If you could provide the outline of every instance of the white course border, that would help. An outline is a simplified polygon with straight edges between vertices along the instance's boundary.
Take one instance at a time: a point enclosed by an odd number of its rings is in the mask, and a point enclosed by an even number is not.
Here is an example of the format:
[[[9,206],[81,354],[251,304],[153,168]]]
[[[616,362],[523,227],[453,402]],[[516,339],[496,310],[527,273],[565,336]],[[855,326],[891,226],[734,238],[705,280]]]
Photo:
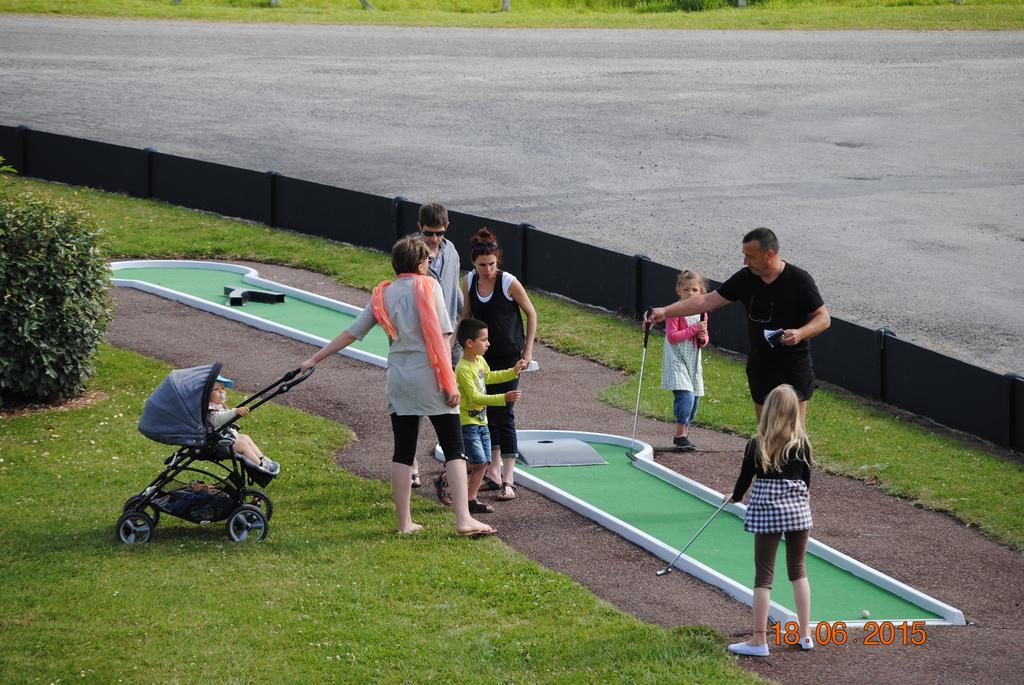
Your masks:
[[[246,266],[213,261],[175,260],[130,260],[111,262],[111,269],[113,273],[112,282],[116,286],[133,288],[169,299],[246,324],[253,327],[321,347],[330,340],[247,313],[241,308],[221,305],[169,288],[138,280],[117,278],[117,270],[131,268],[191,268],[242,273],[244,282],[265,289],[277,292],[330,309],[355,316],[362,312],[362,308],[268,280],[259,276],[257,270]],[[388,365],[386,358],[350,346],[342,350],[339,354],[384,368]]]
[[[244,282],[357,317],[362,312],[362,308],[262,278],[254,268],[225,262],[185,260],[127,260],[111,262],[112,282],[115,286],[134,288],[232,319],[253,327],[278,334],[321,347],[330,340],[244,312],[241,308],[218,304],[169,288],[138,280],[116,278],[117,270],[131,268],[194,268],[229,272],[242,274]],[[350,346],[342,350],[338,354],[369,363],[387,369],[387,358]],[[537,371],[540,367],[535,360],[524,371]]]
[[[808,543],[808,552],[943,618],[922,621],[932,625],[966,625],[962,611],[925,594],[826,545],[812,539]],[[587,517],[667,562],[671,562],[679,554],[679,550],[590,504],[523,471],[516,471],[516,482]],[[632,465],[716,507],[720,505],[724,495],[654,462],[652,446],[638,440],[635,444],[641,446]],[[754,591],[683,553],[673,566],[719,589],[739,601],[752,606]],[[519,430],[517,435],[524,440],[571,438],[603,442],[630,448],[634,443],[627,437],[606,434],[572,431]],[[769,608],[769,620],[785,623],[798,620],[795,613],[773,601]],[[746,505],[734,502],[723,509],[741,519],[745,517]],[[867,620],[844,621],[847,627],[863,627]],[[435,450],[435,458],[444,461],[438,446]],[[894,623],[900,623],[897,619],[885,618]],[[918,619],[905,619],[910,622]]]

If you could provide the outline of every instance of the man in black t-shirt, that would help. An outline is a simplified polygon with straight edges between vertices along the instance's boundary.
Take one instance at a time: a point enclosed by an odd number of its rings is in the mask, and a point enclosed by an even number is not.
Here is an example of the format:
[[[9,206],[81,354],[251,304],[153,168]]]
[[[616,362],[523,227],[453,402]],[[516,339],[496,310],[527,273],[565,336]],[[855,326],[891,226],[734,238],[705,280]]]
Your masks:
[[[748,383],[759,421],[765,396],[775,387],[782,384],[792,385],[801,401],[801,416],[806,419],[806,403],[815,388],[809,340],[830,327],[830,317],[813,279],[806,271],[785,262],[779,256],[779,244],[774,232],[766,228],[756,228],[744,236],[742,248],[745,267],[738,271],[719,288],[705,295],[698,295],[665,307],[653,309],[649,321],[656,323],[669,316],[683,316],[712,311],[737,301],[742,302],[747,310],[750,351],[747,364]]]

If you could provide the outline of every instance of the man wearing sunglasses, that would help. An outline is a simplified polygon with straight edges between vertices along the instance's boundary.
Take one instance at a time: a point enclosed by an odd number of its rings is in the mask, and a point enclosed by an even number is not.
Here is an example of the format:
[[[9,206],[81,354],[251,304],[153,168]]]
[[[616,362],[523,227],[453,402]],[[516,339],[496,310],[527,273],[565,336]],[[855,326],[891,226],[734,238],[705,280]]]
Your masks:
[[[445,236],[449,223],[447,211],[441,204],[429,203],[420,206],[418,218],[418,227],[420,234],[428,249],[429,255],[428,273],[439,281],[450,320],[454,325],[459,321],[463,307],[463,295],[459,284],[460,268],[460,260],[456,248]],[[458,360],[457,348],[453,348],[453,366]]]
[[[766,394],[779,385],[786,384],[793,386],[800,400],[801,417],[806,421],[807,403],[814,391],[814,379],[809,340],[830,327],[830,316],[813,279],[806,271],[780,259],[778,238],[769,228],[757,228],[744,235],[742,247],[744,268],[738,271],[716,290],[704,295],[697,295],[664,307],[653,309],[648,319],[651,323],[660,322],[668,316],[675,317],[709,312],[737,301],[742,302],[747,310],[747,323],[750,348],[747,364],[748,384],[758,420]]]

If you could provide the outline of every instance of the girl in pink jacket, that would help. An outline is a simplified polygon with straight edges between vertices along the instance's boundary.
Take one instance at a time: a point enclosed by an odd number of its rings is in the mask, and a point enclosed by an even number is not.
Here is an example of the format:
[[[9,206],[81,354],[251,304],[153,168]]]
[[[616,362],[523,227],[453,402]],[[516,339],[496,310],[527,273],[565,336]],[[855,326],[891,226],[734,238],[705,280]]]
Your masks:
[[[688,439],[688,430],[696,415],[700,399],[704,394],[701,355],[701,349],[709,343],[706,314],[666,318],[666,334],[662,370],[662,388],[674,392],[675,431],[673,443],[678,451],[694,451],[697,447]],[[687,269],[680,272],[677,278],[676,291],[680,299],[684,300],[695,295],[707,293],[703,276],[696,271]]]

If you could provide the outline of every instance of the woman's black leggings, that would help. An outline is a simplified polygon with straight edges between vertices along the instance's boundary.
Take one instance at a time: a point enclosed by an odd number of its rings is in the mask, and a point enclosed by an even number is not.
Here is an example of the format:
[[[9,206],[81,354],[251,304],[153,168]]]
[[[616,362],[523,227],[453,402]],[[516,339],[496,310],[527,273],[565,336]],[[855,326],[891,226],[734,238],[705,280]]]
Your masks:
[[[518,446],[513,402],[504,406],[487,406],[488,426],[492,448],[500,448],[500,454],[505,456],[518,454]],[[487,394],[502,394],[518,388],[519,378],[504,383],[487,385]],[[514,366],[514,361],[506,367],[502,367],[497,370]]]
[[[401,415],[391,414],[394,442],[393,462],[411,466],[414,460],[417,445],[420,415]],[[445,456],[446,463],[453,459],[465,459],[459,414],[442,414],[429,417]]]

